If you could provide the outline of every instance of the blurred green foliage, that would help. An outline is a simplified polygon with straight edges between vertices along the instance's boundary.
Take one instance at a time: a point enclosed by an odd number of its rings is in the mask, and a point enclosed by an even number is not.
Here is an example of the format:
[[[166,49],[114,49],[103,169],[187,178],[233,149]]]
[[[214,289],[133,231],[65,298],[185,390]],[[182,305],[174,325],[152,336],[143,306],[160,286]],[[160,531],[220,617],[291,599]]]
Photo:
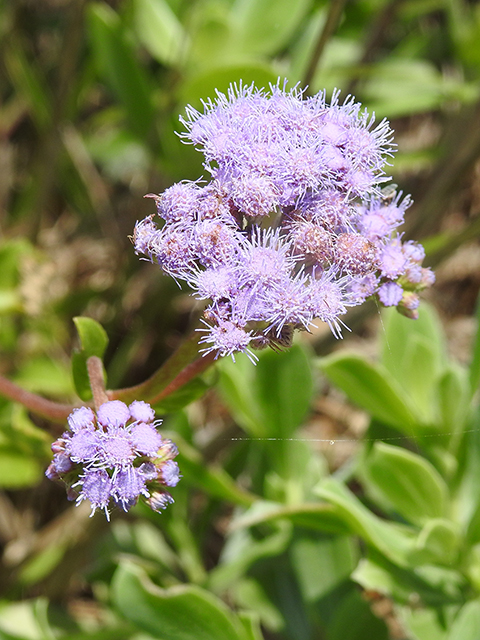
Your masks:
[[[321,358],[300,344],[285,353],[262,352],[256,368],[245,358],[224,361],[164,401],[165,433],[177,441],[183,479],[175,490],[175,502],[161,517],[138,505],[128,517],[117,512],[111,525],[67,504],[63,491],[42,477],[49,459],[53,425],[0,398],[0,640],[19,640],[171,640],[388,640],[477,640],[480,623],[480,418],[476,393],[480,380],[480,332],[474,342],[468,368],[449,358],[440,320],[426,305],[417,323],[387,312],[377,361],[343,350]],[[316,47],[339,2],[332,0],[43,0],[6,0],[0,6],[0,371],[27,389],[63,403],[89,399],[85,360],[91,355],[103,357],[110,388],[139,383],[157,369],[197,319],[199,312],[177,285],[136,259],[128,239],[136,220],[153,211],[145,192],[160,192],[175,181],[202,176],[201,156],[175,136],[186,103],[198,108],[233,82],[265,86],[281,77],[302,85],[312,69],[308,92],[351,92],[379,117],[389,117],[408,143],[401,146],[392,173],[418,202],[411,212],[409,232],[424,237],[434,263],[479,233],[477,216],[465,217],[463,229],[447,234],[441,223],[449,201],[462,189],[480,152],[480,4],[463,0],[349,0],[316,61]],[[359,449],[334,470],[303,429],[327,380],[371,417]]]

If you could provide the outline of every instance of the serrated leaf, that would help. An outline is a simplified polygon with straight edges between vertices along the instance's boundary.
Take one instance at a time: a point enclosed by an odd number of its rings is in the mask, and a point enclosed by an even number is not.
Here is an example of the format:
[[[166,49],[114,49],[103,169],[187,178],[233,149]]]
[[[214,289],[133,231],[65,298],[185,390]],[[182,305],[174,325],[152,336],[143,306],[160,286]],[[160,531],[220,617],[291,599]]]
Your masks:
[[[233,614],[219,598],[195,585],[180,585],[166,589],[159,588],[150,581],[143,570],[131,564],[123,563],[116,572],[113,581],[113,601],[121,615],[142,630],[164,640],[244,640],[243,628]]]
[[[417,424],[416,418],[409,407],[404,395],[398,385],[389,372],[380,365],[372,365],[359,355],[340,353],[320,359],[319,365],[331,382],[342,389],[351,400],[370,413],[376,418],[388,425],[393,426],[405,433],[410,434]]]
[[[399,447],[389,445],[382,442],[375,442],[364,462],[366,477],[374,486],[376,491],[380,493],[393,507],[397,512],[410,522],[422,525],[426,523],[429,518],[440,518],[446,515],[448,492],[447,487],[443,479],[430,462],[418,455]]]

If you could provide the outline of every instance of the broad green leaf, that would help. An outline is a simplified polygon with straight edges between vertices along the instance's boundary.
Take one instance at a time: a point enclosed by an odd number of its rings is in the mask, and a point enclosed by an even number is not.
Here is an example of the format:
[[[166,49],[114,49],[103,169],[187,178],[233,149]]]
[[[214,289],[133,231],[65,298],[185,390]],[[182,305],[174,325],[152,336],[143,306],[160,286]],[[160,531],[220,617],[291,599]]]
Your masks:
[[[153,126],[154,111],[151,99],[151,89],[148,78],[144,69],[137,60],[135,52],[117,13],[106,4],[97,2],[89,4],[87,11],[89,33],[95,61],[99,73],[106,81],[124,108],[131,130],[142,139],[146,138]]]
[[[443,519],[433,519],[427,521],[427,522],[418,536],[415,549],[411,554],[410,559],[413,564],[435,564],[455,566],[459,551],[459,540],[457,528],[451,521]]]
[[[259,618],[255,613],[249,612],[240,612],[239,615],[239,621],[243,628],[245,640],[264,640],[262,632],[260,627]]]
[[[235,417],[241,426],[257,437],[289,437],[301,423],[307,413],[312,397],[313,383],[309,360],[305,353],[300,347],[295,345],[286,352],[278,353],[271,351],[260,353],[258,365],[254,366],[244,357],[236,357],[236,364],[226,359],[219,363],[220,373],[220,389]]]
[[[464,429],[466,420],[470,410],[470,406],[471,390],[468,377],[468,373],[466,369],[452,362],[448,366],[438,381],[435,395],[438,400],[441,420],[444,432],[452,434],[460,432]]]
[[[304,350],[296,344],[287,351],[280,353],[269,351],[265,352],[260,359],[255,370],[255,389],[266,434],[271,437],[288,438],[301,424],[309,409],[312,398],[313,384],[310,362]]]
[[[475,600],[470,602],[469,602],[461,608],[451,627],[446,640],[478,640],[480,627],[480,600]]]
[[[368,639],[381,640],[389,640],[389,635],[386,623],[374,614],[369,603],[364,599],[360,593],[352,590],[341,602],[335,610],[328,625],[328,640],[364,640]]]
[[[85,353],[86,357],[95,356],[102,358],[108,343],[108,337],[104,329],[98,322],[91,318],[85,317],[75,317],[73,320],[80,338],[81,346],[81,350]]]
[[[245,640],[242,626],[222,601],[210,593],[194,585],[180,585],[165,589],[159,588],[150,581],[142,569],[131,564],[125,563],[120,565],[114,576],[112,585],[113,601],[119,613],[142,630],[162,640]]]
[[[222,360],[216,365],[220,372],[219,387],[221,393],[237,423],[250,434],[256,437],[266,436],[266,429],[262,422],[261,408],[258,403],[255,392],[255,367],[243,353],[235,356],[235,363],[229,357]]]
[[[411,340],[420,340],[421,343],[429,345],[431,352],[428,363],[421,365],[425,374],[433,384],[434,380],[441,372],[446,362],[445,346],[446,342],[438,316],[432,307],[423,302],[419,310],[419,318],[415,320],[408,319],[400,314],[394,309],[385,309],[382,313],[384,330],[381,334],[381,359],[382,363],[394,378],[409,393],[418,381],[411,381],[414,365],[411,359],[416,356],[415,351],[406,350]]]
[[[327,594],[342,582],[348,578],[355,567],[356,555],[351,537],[344,536],[326,537],[313,536],[302,533],[293,540],[290,551],[293,567],[305,602],[314,602]]]
[[[382,442],[375,442],[364,462],[364,468],[367,480],[374,485],[375,489],[392,505],[395,510],[407,520],[416,524],[423,525],[430,518],[441,518],[447,513],[448,488],[442,478],[430,462],[418,455],[399,447],[386,444]]]
[[[462,591],[466,586],[466,581],[458,572],[434,567],[430,573],[423,568],[412,570],[396,566],[377,553],[371,553],[368,558],[361,559],[357,567],[352,574],[352,579],[360,584],[364,589],[374,591],[393,598],[396,602],[404,604],[411,603],[412,593],[416,593],[421,601],[426,606],[441,606],[451,603],[457,603],[463,598]]]
[[[44,630],[36,615],[36,601],[32,600],[23,600],[25,601],[11,603],[3,602],[0,605],[0,637],[3,640],[4,634],[6,639],[15,638],[22,640],[45,640]]]
[[[133,5],[135,32],[140,41],[154,58],[159,62],[166,65],[177,65],[181,61],[182,53],[188,43],[186,35],[181,24],[166,0],[134,0]]]
[[[478,88],[473,83],[469,84],[464,81],[455,79],[445,79],[430,61],[410,58],[391,57],[372,65],[369,69],[369,76],[365,82],[363,94],[369,109],[381,116],[398,117],[439,108],[448,99],[456,98],[466,102],[473,101],[478,94]]]
[[[280,631],[284,626],[284,619],[281,613],[258,580],[247,576],[235,582],[228,591],[238,607],[257,614],[263,625],[268,629],[272,631]]]
[[[328,478],[319,484],[315,491],[318,496],[336,507],[338,516],[343,519],[353,533],[360,535],[367,544],[375,548],[396,564],[400,566],[409,566],[408,557],[414,545],[413,532],[405,527],[400,527],[382,520],[375,515],[368,509],[345,487],[332,478]]]
[[[297,0],[293,3],[289,0],[235,0],[231,12],[231,20],[235,30],[234,37],[234,43],[239,50],[247,52],[251,55],[260,54],[264,55],[276,53],[286,45],[306,15],[312,3],[311,0]]]
[[[401,389],[388,371],[380,365],[371,364],[361,357],[355,354],[338,353],[319,360],[319,365],[331,382],[342,389],[351,400],[380,420],[391,426],[395,427],[405,433],[411,434],[417,423],[416,418],[413,414]]]
[[[402,624],[412,640],[447,640],[448,630],[439,618],[438,612],[433,608],[414,608],[407,606],[397,609]]]

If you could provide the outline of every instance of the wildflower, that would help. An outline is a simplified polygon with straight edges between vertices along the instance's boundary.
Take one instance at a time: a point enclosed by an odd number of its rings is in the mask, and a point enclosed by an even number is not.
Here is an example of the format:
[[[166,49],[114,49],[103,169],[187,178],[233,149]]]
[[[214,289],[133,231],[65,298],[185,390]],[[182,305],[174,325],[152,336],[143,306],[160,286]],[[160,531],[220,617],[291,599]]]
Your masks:
[[[103,510],[109,520],[109,508],[112,503],[127,511],[138,502],[139,497],[143,496],[151,508],[156,511],[164,508],[174,500],[162,487],[175,487],[181,477],[177,463],[173,459],[178,453],[176,446],[169,440],[163,440],[156,428],[162,421],[155,421],[154,413],[148,402],[134,401],[128,406],[120,400],[106,402],[99,407],[96,415],[90,408],[82,407],[74,410],[67,419],[69,428],[52,446],[53,460],[46,473],[48,479],[64,481],[70,499],[75,499],[78,506],[85,499],[90,502],[93,515],[97,509]]]
[[[288,90],[278,82],[267,91],[250,86],[231,86],[227,94],[217,93],[217,98],[204,103],[203,113],[189,106],[181,119],[186,131],[179,136],[202,152],[212,181],[206,183],[182,181],[155,198],[160,223],[157,228],[152,216],[136,224],[134,239],[136,252],[159,264],[165,273],[190,284],[195,298],[205,301],[202,354],[214,352],[217,357],[243,352],[255,361],[251,348],[290,346],[294,330],[308,330],[318,320],[327,323],[336,337],[341,337],[344,313],[374,295],[383,306],[396,306],[401,313],[416,318],[419,291],[433,283],[433,272],[421,266],[425,251],[416,242],[403,242],[398,232],[411,198],[382,185],[389,180],[384,170],[395,149],[387,120],[375,125],[374,118],[350,96],[341,104],[336,90],[328,104],[325,92],[306,98],[298,87]]]

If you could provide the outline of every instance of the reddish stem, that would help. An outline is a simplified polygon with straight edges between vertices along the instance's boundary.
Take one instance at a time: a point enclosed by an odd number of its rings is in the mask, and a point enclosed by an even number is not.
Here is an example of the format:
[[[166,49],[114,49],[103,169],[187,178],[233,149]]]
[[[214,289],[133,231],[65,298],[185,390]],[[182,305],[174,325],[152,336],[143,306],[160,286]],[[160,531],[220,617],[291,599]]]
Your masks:
[[[54,422],[61,423],[65,421],[76,405],[64,404],[57,403],[46,399],[38,395],[25,390],[19,386],[2,376],[0,376],[0,394],[12,400],[21,404],[34,413],[50,420]]]
[[[103,404],[108,401],[108,398],[105,389],[104,373],[102,360],[96,356],[92,356],[87,359],[87,369],[95,407],[96,411]]]

